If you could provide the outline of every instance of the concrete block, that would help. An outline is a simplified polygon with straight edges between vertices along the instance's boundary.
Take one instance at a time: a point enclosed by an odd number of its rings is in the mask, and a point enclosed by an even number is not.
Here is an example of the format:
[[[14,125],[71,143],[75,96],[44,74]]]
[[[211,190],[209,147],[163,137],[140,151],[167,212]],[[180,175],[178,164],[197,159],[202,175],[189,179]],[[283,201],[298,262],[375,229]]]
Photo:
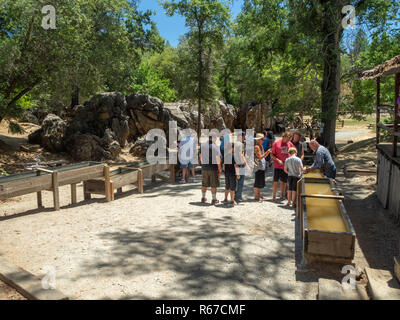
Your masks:
[[[342,284],[336,280],[324,279],[319,279],[318,292],[318,300],[369,300],[368,295],[364,287],[360,285],[356,285],[356,288],[352,290],[344,290]]]
[[[37,277],[23,269],[11,264],[7,261],[0,257],[0,280],[17,290],[19,293],[28,299],[33,300],[69,300],[64,294],[57,290],[47,290],[43,289],[41,279]]]
[[[373,300],[400,300],[400,286],[399,284],[390,271],[384,270],[380,270],[368,268],[365,269],[368,280],[368,286]]]

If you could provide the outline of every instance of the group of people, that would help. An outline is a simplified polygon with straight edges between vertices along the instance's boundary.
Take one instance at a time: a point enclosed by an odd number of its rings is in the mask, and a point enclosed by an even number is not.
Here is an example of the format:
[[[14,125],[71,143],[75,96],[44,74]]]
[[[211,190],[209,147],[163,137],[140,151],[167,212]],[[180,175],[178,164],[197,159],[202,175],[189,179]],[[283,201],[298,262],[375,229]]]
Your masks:
[[[251,139],[255,142],[250,144],[254,147],[254,198],[257,202],[266,200],[261,194],[261,190],[266,187],[266,174],[270,167],[270,162],[273,161],[273,190],[272,201],[277,202],[278,183],[280,186],[280,201],[288,199],[288,205],[295,207],[296,203],[297,185],[303,174],[316,170],[321,170],[325,176],[332,179],[336,179],[336,166],[328,149],[321,145],[315,140],[311,140],[308,145],[300,132],[291,133],[285,132],[280,140],[276,141],[270,130],[266,130],[263,134],[258,134],[254,137],[246,137],[246,132],[242,133],[241,141],[242,145],[239,151],[235,153],[238,144],[232,143],[227,148],[226,145],[229,135],[222,136],[220,148],[216,143],[217,138],[212,136],[206,142],[201,145],[200,160],[202,167],[202,203],[207,203],[206,192],[211,187],[212,200],[210,204],[215,205],[221,203],[217,198],[217,190],[220,185],[220,176],[223,172],[225,176],[225,194],[224,203],[233,205],[243,202],[243,188],[247,172],[251,172],[250,165],[246,160],[245,151]],[[308,146],[314,153],[314,164],[307,169],[303,164],[305,154],[304,149]],[[183,184],[188,178],[189,170],[195,176],[193,162],[181,163]],[[180,145],[180,150],[186,143],[193,143],[192,138],[185,138]]]

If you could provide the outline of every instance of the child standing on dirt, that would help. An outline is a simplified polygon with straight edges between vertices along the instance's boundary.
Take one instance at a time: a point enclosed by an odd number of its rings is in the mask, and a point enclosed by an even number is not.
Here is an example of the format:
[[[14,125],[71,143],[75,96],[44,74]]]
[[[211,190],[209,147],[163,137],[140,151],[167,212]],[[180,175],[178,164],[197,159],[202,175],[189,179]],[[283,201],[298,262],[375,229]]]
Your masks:
[[[297,148],[290,148],[289,151],[290,157],[286,159],[284,166],[284,170],[288,175],[288,182],[289,186],[288,197],[288,204],[286,205],[296,208],[296,204],[297,184],[306,168],[304,168],[302,161],[297,155]]]

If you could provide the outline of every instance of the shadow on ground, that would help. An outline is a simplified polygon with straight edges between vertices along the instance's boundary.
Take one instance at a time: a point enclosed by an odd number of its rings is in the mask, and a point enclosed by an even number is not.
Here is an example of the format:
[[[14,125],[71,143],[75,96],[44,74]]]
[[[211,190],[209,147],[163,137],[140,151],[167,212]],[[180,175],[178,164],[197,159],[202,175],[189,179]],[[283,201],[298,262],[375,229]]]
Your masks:
[[[113,241],[112,249],[104,258],[104,252],[99,252],[99,259],[86,265],[82,273],[87,277],[95,277],[101,273],[102,277],[113,276],[120,274],[126,277],[136,277],[156,272],[168,270],[176,274],[176,278],[168,288],[152,297],[141,295],[123,298],[130,299],[147,299],[151,298],[166,299],[174,299],[178,297],[184,297],[192,299],[199,299],[211,296],[222,288],[233,298],[241,299],[244,290],[254,292],[254,298],[265,299],[283,299],[285,294],[290,292],[290,288],[281,285],[276,277],[280,273],[279,269],[283,261],[293,258],[293,240],[269,230],[269,237],[280,243],[279,252],[264,254],[254,253],[245,249],[254,246],[256,251],[259,246],[269,246],[268,242],[259,241],[261,237],[253,237],[248,234],[237,231],[237,223],[229,216],[211,219],[202,211],[193,213],[178,212],[168,217],[168,227],[142,230],[134,232],[128,230],[112,233],[101,233],[100,238]],[[271,286],[261,285],[265,278],[271,280]]]

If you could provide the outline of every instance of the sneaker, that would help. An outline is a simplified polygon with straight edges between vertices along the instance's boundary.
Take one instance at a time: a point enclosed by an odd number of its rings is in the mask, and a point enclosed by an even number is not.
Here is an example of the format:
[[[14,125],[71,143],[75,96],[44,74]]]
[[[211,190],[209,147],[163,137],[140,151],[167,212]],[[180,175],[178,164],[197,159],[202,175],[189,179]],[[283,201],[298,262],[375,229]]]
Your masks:
[[[185,184],[187,182],[183,179],[182,179],[178,182],[181,184]]]
[[[215,205],[220,203],[220,201],[218,200],[212,200],[212,205]]]
[[[207,203],[207,199],[206,198],[202,198],[201,202],[204,204],[205,203]]]
[[[235,201],[227,201],[227,204],[231,206],[234,206],[235,205]]]
[[[228,203],[230,202],[226,199],[225,199],[221,202],[224,204]]]

